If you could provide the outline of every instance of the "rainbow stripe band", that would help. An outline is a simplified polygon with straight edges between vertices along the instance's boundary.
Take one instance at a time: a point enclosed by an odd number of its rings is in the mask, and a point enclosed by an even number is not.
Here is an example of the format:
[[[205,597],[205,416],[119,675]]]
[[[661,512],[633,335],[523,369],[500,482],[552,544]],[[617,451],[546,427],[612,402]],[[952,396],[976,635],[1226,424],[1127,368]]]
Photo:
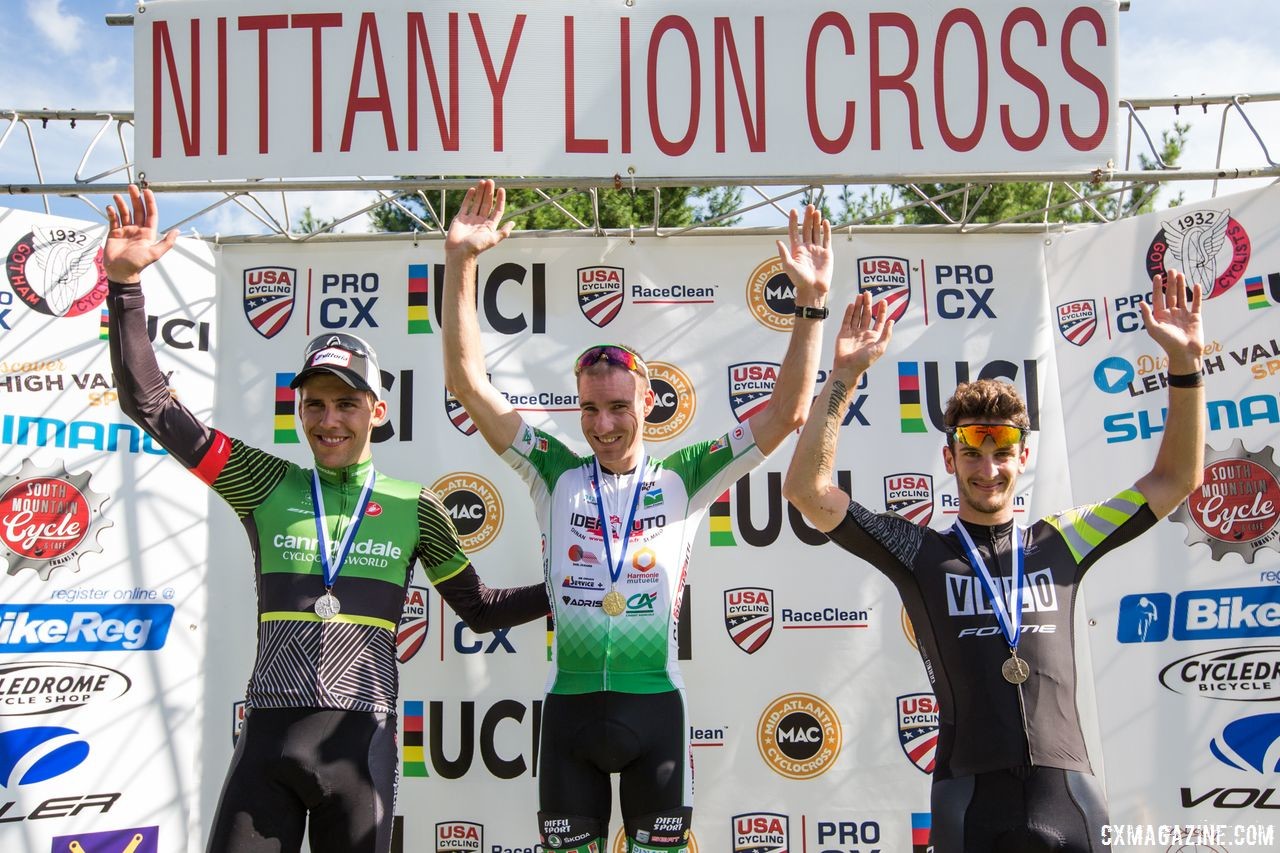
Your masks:
[[[296,411],[295,393],[289,386],[296,374],[292,372],[276,373],[275,403],[274,412],[274,443],[279,444],[294,444],[301,443],[294,423]]]

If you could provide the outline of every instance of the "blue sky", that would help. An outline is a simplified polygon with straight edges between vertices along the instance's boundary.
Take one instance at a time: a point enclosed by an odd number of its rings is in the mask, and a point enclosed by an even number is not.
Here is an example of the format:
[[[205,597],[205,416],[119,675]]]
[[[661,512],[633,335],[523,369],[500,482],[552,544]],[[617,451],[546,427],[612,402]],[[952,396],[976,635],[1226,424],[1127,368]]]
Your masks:
[[[1215,4],[1199,0],[1133,0],[1130,10],[1120,15],[1120,95],[1130,97],[1280,91],[1280,55],[1270,43],[1280,29],[1280,5],[1273,0],[1229,0]],[[132,30],[104,26],[105,14],[131,12],[136,4],[125,0],[2,0],[9,38],[0,56],[0,109],[132,109]],[[70,182],[96,127],[82,124],[74,130],[61,123],[42,130],[37,123],[34,131],[46,182]],[[1193,123],[1189,148],[1181,163],[1188,168],[1213,167],[1222,111],[1216,108],[1204,116],[1199,110],[1183,111],[1182,118]],[[19,126],[0,149],[0,183],[35,183],[35,172],[24,131]],[[202,234],[259,233],[262,226],[239,209],[228,205],[194,223]],[[1243,122],[1231,116],[1224,165],[1259,166],[1265,163],[1261,150],[1243,131]],[[1280,161],[1280,104],[1249,107],[1250,116],[1265,138],[1274,158]],[[356,199],[323,194],[291,202],[293,215],[308,201],[318,216],[330,216],[356,208]],[[208,204],[210,196],[169,196],[163,199],[166,223]],[[83,201],[56,199],[51,200],[52,212],[84,219],[96,216]],[[0,197],[0,206],[43,210],[39,198]],[[1143,118],[1154,135],[1171,124],[1173,115],[1165,110]],[[1208,198],[1209,184],[1184,185],[1188,202]],[[764,212],[748,224],[781,224],[782,218]],[[1238,182],[1219,186],[1220,195],[1260,184]],[[84,171],[93,175],[107,166],[92,159]],[[0,119],[0,135],[8,123]],[[107,199],[94,199],[100,208]]]

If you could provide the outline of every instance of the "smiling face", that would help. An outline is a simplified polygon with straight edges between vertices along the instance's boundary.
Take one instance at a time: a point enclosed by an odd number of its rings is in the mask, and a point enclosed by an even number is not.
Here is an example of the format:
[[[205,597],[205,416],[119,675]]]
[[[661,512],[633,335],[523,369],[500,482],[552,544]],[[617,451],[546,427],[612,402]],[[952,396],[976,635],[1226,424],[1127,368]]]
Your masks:
[[[609,363],[601,362],[583,371],[578,377],[581,427],[585,438],[602,467],[614,473],[623,473],[636,468],[643,451],[643,424],[654,404],[654,393],[636,372]]]
[[[956,440],[942,449],[947,472],[955,475],[960,503],[959,512],[961,520],[990,525],[1009,521],[1013,515],[1013,501],[1018,477],[1026,468],[1030,450],[1024,442],[1000,449],[989,436],[980,447],[971,447]],[[997,423],[985,418],[961,418],[957,424],[986,423]]]
[[[317,465],[329,468],[341,468],[371,458],[371,430],[385,420],[387,403],[377,400],[368,392],[356,390],[333,374],[317,374],[306,379],[300,388],[300,420]]]

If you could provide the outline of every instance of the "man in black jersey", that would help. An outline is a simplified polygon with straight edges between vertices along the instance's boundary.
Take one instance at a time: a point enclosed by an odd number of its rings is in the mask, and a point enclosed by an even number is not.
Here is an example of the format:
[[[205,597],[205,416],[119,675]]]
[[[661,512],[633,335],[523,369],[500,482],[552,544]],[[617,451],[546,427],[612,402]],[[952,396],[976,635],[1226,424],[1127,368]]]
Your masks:
[[[299,393],[299,419],[316,464],[311,471],[211,429],[171,396],[149,341],[140,275],[176,243],[176,231],[157,242],[157,211],[153,194],[130,186],[130,203],[115,195],[103,257],[109,283],[110,352],[122,410],[229,504],[246,528],[254,558],[258,616],[258,650],[246,697],[246,718],[216,812],[207,848],[210,853],[288,853],[300,850],[305,833],[313,853],[385,853],[390,849],[397,762],[395,742],[398,685],[396,631],[414,564],[420,562],[436,588],[473,631],[481,632],[537,619],[550,611],[543,583],[511,589],[487,589],[460,548],[454,524],[438,498],[420,484],[385,477],[372,466],[371,432],[387,415],[375,353],[355,335],[329,333],[311,340],[292,385]]]
[[[1100,785],[1092,774],[1077,713],[1073,618],[1078,585],[1085,571],[1104,554],[1142,533],[1178,506],[1201,483],[1204,439],[1199,285],[1188,294],[1182,273],[1154,277],[1151,306],[1141,306],[1147,333],[1168,355],[1169,393],[1167,420],[1153,469],[1134,484],[1102,503],[1077,507],[1021,527],[1012,520],[1016,482],[1029,460],[1027,408],[1011,385],[990,379],[960,385],[945,409],[947,442],[942,451],[946,470],[956,476],[960,520],[945,533],[919,526],[894,513],[873,513],[831,482],[838,435],[851,394],[865,371],[885,352],[893,330],[883,302],[872,308],[870,294],[861,293],[847,309],[835,347],[834,368],[801,435],[786,478],[783,494],[831,541],[871,563],[895,584],[912,622],[941,713],[932,795],[932,842],[935,853],[1101,851],[1106,808]]]

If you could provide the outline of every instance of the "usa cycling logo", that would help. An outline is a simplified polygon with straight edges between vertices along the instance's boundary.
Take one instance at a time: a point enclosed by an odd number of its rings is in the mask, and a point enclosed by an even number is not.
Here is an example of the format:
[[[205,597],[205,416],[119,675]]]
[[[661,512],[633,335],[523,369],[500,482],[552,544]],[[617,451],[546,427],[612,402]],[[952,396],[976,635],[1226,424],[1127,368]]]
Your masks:
[[[939,712],[935,695],[931,693],[915,693],[897,697],[898,739],[904,754],[916,768],[928,775],[934,771],[939,733]]]
[[[724,596],[724,623],[729,636],[734,644],[748,654],[753,654],[765,645],[771,634],[774,623],[773,590],[766,588],[744,588],[725,589]]]
[[[868,256],[858,258],[857,263],[859,293],[868,292],[872,297],[873,307],[881,302],[886,303],[887,317],[896,322],[905,314],[911,298],[910,263],[907,259],[889,256]]]
[[[1213,299],[1223,294],[1239,281],[1248,265],[1251,254],[1250,238],[1241,224],[1230,216],[1230,209],[1189,211],[1161,224],[1161,228],[1154,237],[1145,256],[1145,269],[1148,279],[1169,270],[1182,270],[1189,286],[1199,284],[1205,299]]]
[[[71,476],[61,461],[48,468],[37,467],[29,458],[24,460],[17,474],[0,478],[0,556],[8,565],[8,574],[15,575],[24,568],[33,569],[46,581],[57,567],[70,566],[72,571],[79,571],[79,560],[84,553],[103,552],[98,540],[99,532],[113,524],[102,514],[102,508],[110,496],[93,491],[90,484],[91,475],[87,470]]]
[[[1095,299],[1080,299],[1058,305],[1056,311],[1058,329],[1065,340],[1074,346],[1084,346],[1092,337],[1097,328],[1097,315]]]
[[[1272,447],[1263,447],[1258,453],[1245,450],[1242,440],[1237,438],[1226,451],[1206,448],[1203,484],[1176,509],[1170,518],[1183,524],[1187,531],[1186,544],[1205,544],[1209,546],[1212,559],[1219,562],[1228,553],[1238,554],[1246,563],[1252,563],[1258,551],[1265,547],[1280,550],[1280,468],[1275,462]]]
[[[406,663],[418,653],[423,645],[429,626],[429,588],[412,584],[406,592],[404,604],[397,631],[397,658],[402,663]]]
[[[284,329],[290,318],[294,307],[296,282],[298,277],[296,268],[265,266],[243,270],[243,296],[242,305],[245,315],[253,329],[265,338],[270,339]]]
[[[739,423],[743,423],[768,406],[773,393],[780,365],[774,362],[757,361],[739,363],[728,366],[729,386],[729,399],[732,412]]]
[[[789,853],[789,815],[777,813],[746,813],[732,816],[731,823],[733,842],[731,848],[735,853]]]
[[[446,821],[436,823],[436,842],[435,847],[436,853],[484,853],[483,835],[483,824],[465,821]]]
[[[591,266],[577,269],[577,298],[578,306],[585,318],[597,327],[604,327],[617,317],[625,302],[624,268],[611,266]]]
[[[1211,740],[1210,751],[1221,763],[1239,770],[1252,770],[1258,773],[1271,773],[1280,772],[1280,713],[1268,713],[1241,718],[1227,724],[1220,733]]]
[[[885,505],[888,512],[896,513],[918,525],[927,526],[932,519],[934,504],[932,475],[919,473],[899,473],[883,477]]]
[[[461,403],[446,388],[445,393],[445,405],[446,415],[453,426],[464,435],[470,436],[476,432],[478,428]]]
[[[42,782],[59,776],[79,766],[89,755],[89,744],[73,729],[56,726],[33,726],[0,732],[0,786],[7,788]]]

